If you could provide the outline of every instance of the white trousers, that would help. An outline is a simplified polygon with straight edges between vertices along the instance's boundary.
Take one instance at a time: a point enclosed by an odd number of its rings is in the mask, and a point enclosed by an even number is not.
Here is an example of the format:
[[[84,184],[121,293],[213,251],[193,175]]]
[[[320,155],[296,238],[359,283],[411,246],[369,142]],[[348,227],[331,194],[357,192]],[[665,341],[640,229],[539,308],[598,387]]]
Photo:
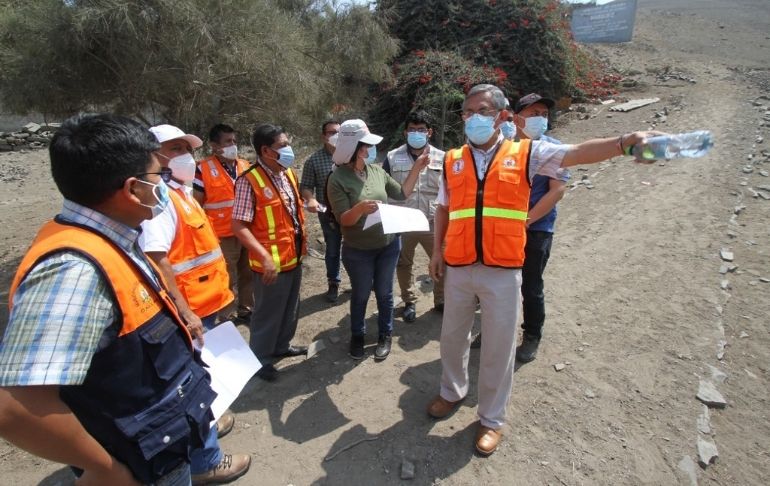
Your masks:
[[[445,278],[445,305],[440,342],[442,373],[440,394],[445,400],[456,401],[466,396],[469,384],[468,365],[472,330],[477,296],[481,305],[481,324],[482,340],[478,382],[478,413],[481,425],[499,430],[505,423],[506,410],[511,396],[515,355],[516,329],[521,309],[521,271],[517,269],[506,269],[474,264],[461,267],[446,267]]]

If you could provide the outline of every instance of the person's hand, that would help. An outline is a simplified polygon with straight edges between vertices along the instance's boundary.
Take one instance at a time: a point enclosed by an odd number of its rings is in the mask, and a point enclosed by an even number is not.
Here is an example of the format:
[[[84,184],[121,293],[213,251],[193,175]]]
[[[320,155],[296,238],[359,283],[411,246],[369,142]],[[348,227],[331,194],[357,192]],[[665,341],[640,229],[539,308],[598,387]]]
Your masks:
[[[442,252],[438,252],[434,251],[429,264],[429,273],[431,277],[434,281],[439,281],[443,277],[444,273],[444,269],[445,265]]]
[[[430,164],[430,153],[427,146],[422,154],[415,160],[414,167],[416,170],[421,171]]]
[[[653,137],[663,135],[667,135],[667,133],[658,131],[638,131],[623,136],[621,140],[624,149],[636,145],[640,145],[642,149],[643,149],[647,139]],[[635,162],[639,163],[648,164],[656,162],[655,160],[650,160],[635,158]]]
[[[318,213],[319,211],[319,203],[316,198],[312,198],[307,201],[306,208],[308,212],[313,213]]]
[[[183,311],[180,311],[180,315],[185,322],[186,326],[192,337],[196,339],[199,345],[203,347],[204,341],[204,330],[201,319],[189,308]]]
[[[262,258],[262,282],[266,285],[270,285],[276,282],[278,272],[272,256],[268,255]]]
[[[117,486],[141,486],[141,483],[136,480],[128,468],[117,460],[113,459],[110,468],[104,470],[90,469],[84,471],[80,478],[76,479],[75,486],[100,486],[104,485]]]
[[[368,215],[373,213],[378,210],[378,203],[381,201],[373,200],[363,200],[356,204],[356,206],[362,215]]]

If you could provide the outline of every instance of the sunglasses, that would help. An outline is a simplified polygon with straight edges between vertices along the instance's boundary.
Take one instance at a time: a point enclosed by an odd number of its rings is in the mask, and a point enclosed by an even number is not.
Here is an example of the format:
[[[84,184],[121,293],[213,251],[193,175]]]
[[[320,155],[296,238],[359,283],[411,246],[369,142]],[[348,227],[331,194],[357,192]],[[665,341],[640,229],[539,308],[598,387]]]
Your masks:
[[[136,174],[135,176],[138,177],[146,175],[159,175],[165,184],[171,181],[172,173],[172,169],[167,167],[163,167],[157,172],[148,172]]]

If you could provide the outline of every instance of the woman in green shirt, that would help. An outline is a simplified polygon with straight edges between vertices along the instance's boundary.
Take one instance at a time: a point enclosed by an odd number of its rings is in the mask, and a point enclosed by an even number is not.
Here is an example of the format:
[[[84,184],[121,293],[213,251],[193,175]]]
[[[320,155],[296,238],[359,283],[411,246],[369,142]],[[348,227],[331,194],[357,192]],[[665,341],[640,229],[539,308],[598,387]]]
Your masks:
[[[403,185],[399,184],[379,166],[373,164],[376,158],[376,145],[382,141],[382,137],[371,133],[362,120],[347,120],[340,127],[333,159],[337,167],[330,176],[327,183],[328,198],[331,209],[341,228],[343,240],[342,249],[342,261],[350,279],[352,288],[350,307],[351,331],[350,354],[353,359],[363,359],[364,353],[365,319],[366,305],[373,288],[375,293],[378,310],[378,342],[374,356],[376,360],[384,360],[390,352],[393,323],[393,280],[400,249],[400,239],[398,235],[384,234],[382,224],[378,223],[364,230],[366,216],[378,210],[378,203],[384,203],[388,197],[399,200],[406,199],[411,193],[421,170],[430,162],[426,154],[418,158]]]

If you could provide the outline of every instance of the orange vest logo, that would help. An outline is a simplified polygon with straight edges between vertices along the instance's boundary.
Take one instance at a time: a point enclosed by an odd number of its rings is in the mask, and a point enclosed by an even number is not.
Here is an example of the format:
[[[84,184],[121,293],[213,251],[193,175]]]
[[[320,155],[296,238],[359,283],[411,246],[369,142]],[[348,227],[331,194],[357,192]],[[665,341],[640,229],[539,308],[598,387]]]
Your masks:
[[[459,174],[463,171],[464,167],[464,160],[462,159],[457,159],[453,161],[452,170],[454,174]]]
[[[516,163],[515,159],[505,158],[502,163],[502,168],[507,169],[514,169]]]
[[[210,169],[210,172],[211,176],[215,178],[219,176],[218,170],[216,169],[217,168],[212,166]]]
[[[153,300],[150,294],[141,282],[136,282],[134,289],[132,293],[133,302],[136,309],[141,313],[146,313],[150,309],[153,304]]]
[[[268,199],[272,199],[274,196],[274,194],[272,190],[268,187],[264,187],[263,192],[264,197]]]

